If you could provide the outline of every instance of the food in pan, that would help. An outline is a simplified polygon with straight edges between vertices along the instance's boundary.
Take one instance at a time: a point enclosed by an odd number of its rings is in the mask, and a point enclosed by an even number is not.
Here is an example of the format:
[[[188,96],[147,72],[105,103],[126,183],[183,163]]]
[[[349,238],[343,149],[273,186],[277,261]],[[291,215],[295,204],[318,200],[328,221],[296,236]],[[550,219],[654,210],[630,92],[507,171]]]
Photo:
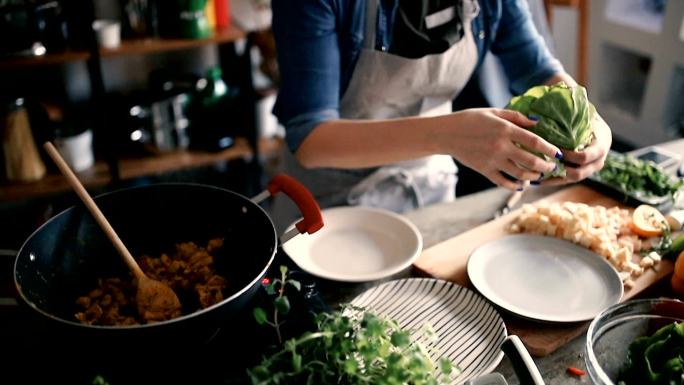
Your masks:
[[[223,300],[227,281],[215,271],[213,253],[223,245],[223,238],[210,239],[206,247],[201,247],[192,242],[177,243],[173,254],[164,253],[158,258],[145,255],[138,259],[139,265],[148,277],[162,282],[172,288],[180,298],[183,305],[183,313],[188,314],[211,306]],[[135,304],[136,288],[131,278],[110,277],[99,279],[97,287],[84,296],[79,297],[76,301],[81,310],[75,314],[75,318],[83,324],[112,326],[133,325],[145,323],[138,315]],[[146,322],[155,322],[160,320],[151,319]]]

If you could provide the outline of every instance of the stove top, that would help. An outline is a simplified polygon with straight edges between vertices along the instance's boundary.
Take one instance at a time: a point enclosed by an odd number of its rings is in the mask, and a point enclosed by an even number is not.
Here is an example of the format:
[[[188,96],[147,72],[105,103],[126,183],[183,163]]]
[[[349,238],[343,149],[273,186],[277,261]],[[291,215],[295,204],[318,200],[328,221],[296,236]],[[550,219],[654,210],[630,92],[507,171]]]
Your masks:
[[[274,328],[268,325],[258,325],[251,314],[255,306],[262,307],[271,315],[273,296],[267,294],[263,284],[248,306],[216,330],[207,330],[208,339],[190,344],[180,344],[175,346],[173,342],[167,347],[131,345],[115,348],[67,335],[55,335],[55,331],[51,324],[27,307],[0,307],[0,338],[8,359],[0,360],[0,381],[4,384],[51,384],[66,383],[72,385],[91,384],[98,375],[109,385],[130,384],[204,384],[249,384],[246,369],[255,365],[278,344]],[[287,293],[292,307],[281,330],[285,339],[297,336],[313,327],[313,314],[330,309],[319,293],[314,279],[306,273],[291,270],[291,278],[299,280],[303,290]],[[283,259],[278,257],[267,277],[274,277]]]

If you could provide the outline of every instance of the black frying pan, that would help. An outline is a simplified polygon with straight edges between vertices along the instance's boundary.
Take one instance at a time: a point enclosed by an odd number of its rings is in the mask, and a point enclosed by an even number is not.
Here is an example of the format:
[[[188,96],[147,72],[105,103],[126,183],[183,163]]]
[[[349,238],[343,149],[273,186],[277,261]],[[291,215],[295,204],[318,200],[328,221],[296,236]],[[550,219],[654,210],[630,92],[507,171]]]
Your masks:
[[[96,286],[97,279],[114,276],[129,277],[128,270],[109,241],[86,209],[81,205],[70,208],[55,216],[32,234],[22,247],[15,263],[14,276],[20,298],[52,324],[88,339],[93,338],[108,344],[143,340],[152,342],[178,340],[182,336],[192,340],[207,338],[249,302],[273,260],[279,242],[274,225],[264,210],[253,201],[239,194],[223,189],[204,185],[184,184],[162,184],[121,190],[96,197],[95,201],[127,247],[136,258],[142,254],[158,256],[165,251],[171,251],[177,242],[192,241],[202,246],[213,237],[225,237],[224,245],[215,256],[216,271],[228,280],[227,298],[214,306],[167,321],[145,325],[127,326],[94,326],[81,324],[73,317],[78,308],[74,300]],[[287,175],[277,175],[269,185],[268,192],[260,194],[261,198],[283,191],[296,202],[304,214],[304,218],[297,226],[297,232],[315,232],[323,225],[319,207],[309,192]]]

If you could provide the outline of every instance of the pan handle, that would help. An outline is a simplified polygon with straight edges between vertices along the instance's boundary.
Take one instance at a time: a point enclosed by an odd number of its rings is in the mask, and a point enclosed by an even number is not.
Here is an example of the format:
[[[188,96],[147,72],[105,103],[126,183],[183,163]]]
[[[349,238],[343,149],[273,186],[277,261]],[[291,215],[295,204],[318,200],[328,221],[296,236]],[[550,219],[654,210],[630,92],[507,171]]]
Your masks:
[[[285,174],[281,173],[274,176],[269,183],[265,191],[252,198],[253,202],[258,203],[271,196],[273,196],[281,192],[285,193],[298,207],[304,218],[295,224],[295,233],[290,235],[289,232],[283,235],[281,242],[283,243],[290,239],[297,234],[304,233],[313,234],[324,226],[320,208],[310,191],[295,179]]]

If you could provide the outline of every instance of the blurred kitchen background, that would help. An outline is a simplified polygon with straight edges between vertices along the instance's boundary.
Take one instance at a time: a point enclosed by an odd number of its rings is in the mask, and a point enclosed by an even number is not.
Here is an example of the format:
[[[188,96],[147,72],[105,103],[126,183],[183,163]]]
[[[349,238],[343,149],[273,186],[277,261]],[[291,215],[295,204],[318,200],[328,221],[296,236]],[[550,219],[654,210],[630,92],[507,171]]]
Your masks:
[[[270,113],[279,84],[275,49],[270,31],[269,0],[0,0],[0,128],[3,139],[0,180],[0,249],[17,250],[32,231],[47,219],[77,201],[40,146],[45,140],[53,140],[93,195],[131,185],[171,181],[206,183],[221,186],[248,196],[257,194],[278,164],[284,130]],[[684,125],[684,0],[528,0],[536,25],[570,74],[587,86],[590,98],[614,131],[614,149],[624,151],[683,136]],[[494,57],[488,58],[479,80],[487,86],[484,97],[454,101],[457,106],[475,102],[503,107],[510,97]],[[492,185],[463,167],[458,195],[469,194]]]

